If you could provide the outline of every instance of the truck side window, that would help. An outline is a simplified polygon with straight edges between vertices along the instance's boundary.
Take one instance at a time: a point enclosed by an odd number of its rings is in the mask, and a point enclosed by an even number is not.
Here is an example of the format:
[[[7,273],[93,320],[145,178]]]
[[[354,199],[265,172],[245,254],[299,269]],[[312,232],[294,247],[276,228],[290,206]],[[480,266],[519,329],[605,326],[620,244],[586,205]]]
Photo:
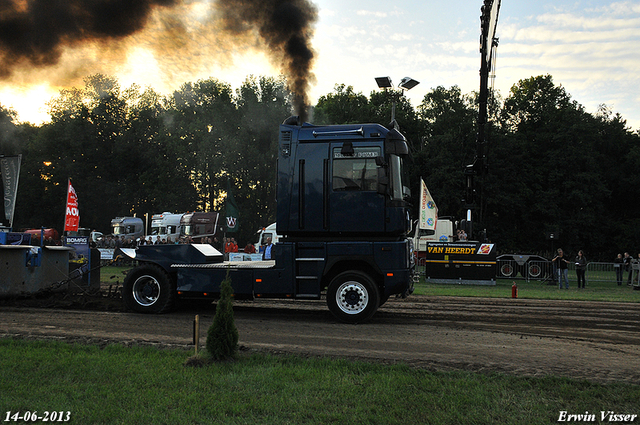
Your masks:
[[[332,187],[334,191],[377,191],[377,169],[376,160],[379,150],[378,148],[356,148],[354,156],[344,156],[334,151],[332,182]]]

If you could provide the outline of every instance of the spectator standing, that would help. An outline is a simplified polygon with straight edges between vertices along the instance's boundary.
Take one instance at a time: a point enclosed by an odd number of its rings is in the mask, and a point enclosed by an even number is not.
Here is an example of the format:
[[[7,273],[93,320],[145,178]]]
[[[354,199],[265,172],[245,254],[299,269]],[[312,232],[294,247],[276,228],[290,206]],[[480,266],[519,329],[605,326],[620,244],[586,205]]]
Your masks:
[[[617,286],[621,286],[623,281],[624,265],[624,261],[621,253],[620,252],[614,260],[614,268],[616,272],[616,276]]]
[[[225,253],[230,254],[228,253],[233,253],[238,252],[238,247],[236,243],[234,238],[229,238],[226,243],[225,246]]]
[[[586,287],[586,281],[585,277],[586,273],[587,261],[582,250],[580,250],[576,258],[575,262],[577,279],[578,283],[578,289]]]
[[[628,281],[627,285],[631,285],[632,276],[633,272],[632,265],[632,258],[629,254],[628,252],[625,252],[623,260],[624,266],[624,271],[628,272]]]
[[[269,237],[266,240],[266,245],[263,254],[263,260],[271,260],[272,258],[272,253],[271,255],[272,249],[272,239],[273,238]]]
[[[230,256],[230,253],[233,253],[238,252],[238,247],[233,238],[225,238],[224,251],[224,256],[225,260],[229,260]]]
[[[568,266],[569,262],[564,256],[563,250],[560,248],[558,248],[556,257],[552,261],[556,265],[558,272],[558,277],[559,289],[562,289],[562,281],[564,278],[566,289],[569,289],[568,272]]]

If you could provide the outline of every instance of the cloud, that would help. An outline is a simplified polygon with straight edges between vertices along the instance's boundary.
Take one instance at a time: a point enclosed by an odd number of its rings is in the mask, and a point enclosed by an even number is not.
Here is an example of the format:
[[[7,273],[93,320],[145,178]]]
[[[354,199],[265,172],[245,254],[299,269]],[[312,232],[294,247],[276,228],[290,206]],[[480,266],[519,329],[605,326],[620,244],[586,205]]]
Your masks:
[[[363,10],[359,10],[355,13],[360,16],[372,16],[378,18],[385,18],[389,17],[387,12],[375,11]]]
[[[596,112],[598,105],[604,103],[623,116],[633,128],[640,128],[640,117],[637,106],[640,83],[640,56],[637,51],[640,44],[640,6],[626,1],[589,9],[555,10],[533,17],[528,17],[520,20],[513,18],[503,25],[498,25],[499,46],[498,51],[499,60],[497,74],[510,79],[521,79],[544,74],[552,75],[556,84],[562,84],[576,101],[584,105],[589,112]]]

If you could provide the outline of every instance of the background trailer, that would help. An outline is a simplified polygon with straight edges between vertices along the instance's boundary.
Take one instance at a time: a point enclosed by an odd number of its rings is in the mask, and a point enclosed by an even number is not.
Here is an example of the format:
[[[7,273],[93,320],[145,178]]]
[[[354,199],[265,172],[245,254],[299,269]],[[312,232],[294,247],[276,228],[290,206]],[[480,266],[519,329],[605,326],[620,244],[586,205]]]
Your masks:
[[[495,244],[470,241],[468,242],[429,242],[426,247],[425,270],[426,281],[434,283],[449,283],[483,285],[496,285],[496,248]]]

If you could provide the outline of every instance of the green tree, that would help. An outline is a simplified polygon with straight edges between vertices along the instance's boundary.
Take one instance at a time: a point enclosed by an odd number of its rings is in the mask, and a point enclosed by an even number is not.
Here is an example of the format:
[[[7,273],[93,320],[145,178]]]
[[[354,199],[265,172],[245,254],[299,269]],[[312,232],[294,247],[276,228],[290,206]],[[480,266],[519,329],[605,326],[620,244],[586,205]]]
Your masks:
[[[414,152],[414,160],[412,166],[412,180],[415,193],[418,193],[419,178],[422,177],[433,195],[441,215],[457,217],[464,217],[464,207],[461,201],[465,194],[464,167],[473,161],[475,150],[475,121],[477,113],[473,108],[471,97],[462,95],[460,88],[455,85],[449,89],[439,86],[425,95],[422,102],[418,107],[418,115],[422,122],[423,134]]]
[[[213,360],[218,361],[231,360],[237,355],[239,338],[238,331],[235,325],[233,310],[231,279],[227,270],[227,276],[222,282],[220,288],[220,298],[217,304],[213,323],[208,330],[206,344],[206,348]]]
[[[560,233],[559,243],[570,253],[582,249],[591,254],[602,250],[602,241],[609,239],[613,229],[612,222],[626,219],[623,210],[612,211],[616,191],[623,176],[610,169],[618,156],[618,169],[627,171],[629,183],[639,175],[628,167],[633,137],[619,121],[602,119],[589,114],[561,87],[554,84],[550,75],[526,79],[513,86],[502,110],[501,123],[506,135],[496,140],[490,152],[497,166],[491,169],[490,190],[490,226],[496,239],[502,243],[502,249],[515,250],[550,250],[550,243],[545,237],[548,232]],[[614,220],[604,220],[613,214]]]
[[[19,130],[16,124],[17,116],[16,112],[10,108],[6,108],[0,104],[0,155],[11,155],[19,153],[21,149],[20,142],[18,134]]]
[[[188,199],[195,200],[195,190],[190,180],[191,175],[171,159],[176,156],[168,148],[172,147],[163,136],[163,110],[161,97],[151,90],[141,92],[137,85],[123,91],[115,78],[102,75],[95,75],[85,78],[85,88],[64,90],[50,102],[51,122],[41,126],[30,139],[24,162],[29,186],[28,207],[31,211],[28,227],[44,225],[60,228],[63,222],[67,179],[71,178],[79,196],[81,226],[108,231],[111,219],[117,216],[151,213],[177,206],[184,208]]]
[[[370,117],[368,99],[361,92],[355,93],[352,86],[345,86],[345,84],[336,84],[333,92],[319,98],[314,110],[314,120],[316,124],[342,124],[368,122]]]
[[[71,179],[78,194],[81,226],[105,230],[109,228],[111,218],[132,213],[135,209],[133,194],[136,190],[132,170],[140,170],[138,152],[133,152],[123,141],[123,135],[130,126],[127,117],[127,105],[121,94],[120,86],[115,78],[98,74],[85,78],[85,88],[64,90],[49,103],[52,122],[43,125],[35,143],[43,160],[49,164],[46,170],[49,174],[47,184],[53,186],[51,190],[44,187],[57,201],[59,207],[54,209],[57,215],[56,222],[63,222],[67,178]]]
[[[237,130],[237,115],[230,85],[214,78],[185,84],[171,96],[164,118],[165,122],[165,137],[175,155],[174,160],[178,162],[180,168],[188,170],[198,196],[197,204],[193,206],[192,210],[208,211],[217,209],[222,199],[221,195],[226,189],[226,176],[228,168],[229,155],[232,150],[232,141]]]
[[[165,211],[182,212],[193,210],[197,200],[197,192],[191,180],[191,171],[175,160],[176,156],[173,140],[168,136],[165,130],[165,117],[166,109],[163,104],[164,100],[160,95],[151,89],[140,91],[139,87],[133,86],[125,92],[125,98],[128,106],[127,113],[130,126],[123,136],[123,142],[130,149],[138,154],[140,165],[137,172],[131,173],[135,179],[134,185],[138,189],[133,195],[134,209],[139,213],[156,213]]]
[[[34,162],[29,161],[32,142],[39,129],[30,124],[21,124],[17,122],[17,114],[13,109],[0,106],[0,155],[8,156],[22,154],[21,168],[13,225],[14,231],[29,227],[39,227],[43,225],[50,228],[56,223],[49,222],[39,210],[40,200],[34,196],[31,189],[34,184],[40,184],[40,172],[36,169],[40,167]],[[0,208],[0,223],[10,225],[5,218],[4,208]],[[36,216],[36,220],[31,219]]]
[[[391,89],[387,91],[371,91],[369,101],[369,115],[365,122],[372,122],[387,126],[391,125],[393,103],[395,97],[395,119],[400,129],[400,131],[407,139],[412,150],[416,152],[416,146],[420,143],[424,131],[421,120],[407,97],[404,96],[398,91]]]
[[[290,114],[291,108],[290,100],[291,96],[287,88],[286,81],[282,78],[260,77],[248,77],[237,91],[236,100],[238,110],[237,131],[235,138],[235,146],[232,151],[232,157],[229,162],[229,175],[236,192],[236,199],[240,212],[241,228],[238,236],[242,243],[253,239],[256,230],[275,221],[276,211],[275,193],[276,183],[276,172],[279,126]]]

